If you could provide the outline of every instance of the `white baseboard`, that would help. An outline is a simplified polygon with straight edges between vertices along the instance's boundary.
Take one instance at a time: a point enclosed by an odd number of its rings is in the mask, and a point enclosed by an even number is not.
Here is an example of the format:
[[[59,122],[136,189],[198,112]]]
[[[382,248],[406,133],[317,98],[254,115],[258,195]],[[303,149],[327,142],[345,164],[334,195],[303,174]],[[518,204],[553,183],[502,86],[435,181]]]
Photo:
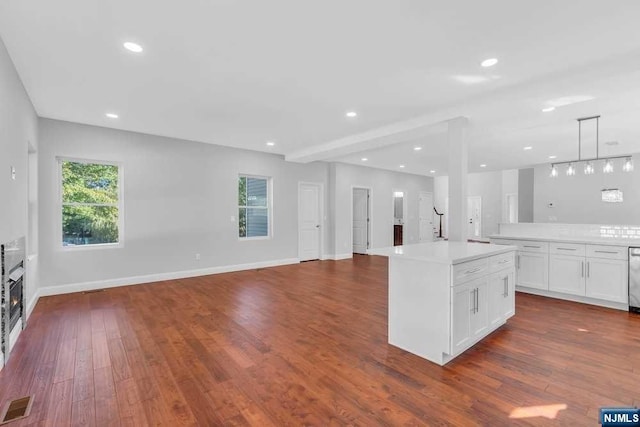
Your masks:
[[[40,289],[36,289],[35,293],[31,299],[27,304],[26,312],[26,316],[27,320],[28,320],[40,297]]]
[[[341,260],[354,258],[352,253],[345,253],[343,254],[337,254],[332,256],[331,259],[336,260]]]
[[[216,267],[202,269],[173,272],[129,277],[96,281],[76,283],[65,285],[40,287],[38,297],[71,293],[92,290],[162,281],[217,274],[231,272],[295,264],[300,262],[298,258],[285,259],[259,262]]]
[[[520,286],[516,286],[516,291],[531,294],[553,298],[582,303],[610,308],[619,310],[628,311],[629,305],[625,303],[621,303],[602,300],[586,297],[575,295],[565,294],[557,292],[525,287]]]

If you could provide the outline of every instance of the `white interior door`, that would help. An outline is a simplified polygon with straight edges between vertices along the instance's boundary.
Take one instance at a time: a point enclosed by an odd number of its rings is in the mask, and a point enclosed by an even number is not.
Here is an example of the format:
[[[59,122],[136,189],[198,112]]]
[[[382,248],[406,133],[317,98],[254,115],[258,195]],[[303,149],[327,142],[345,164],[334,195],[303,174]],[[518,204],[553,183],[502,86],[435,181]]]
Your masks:
[[[482,229],[481,225],[482,209],[481,196],[469,196],[468,199],[468,216],[469,220],[468,227],[468,239],[476,239],[482,237]]]
[[[419,242],[433,241],[434,234],[433,233],[433,194],[428,192],[421,192],[419,194]]]
[[[353,253],[362,254],[366,254],[368,249],[369,223],[369,189],[355,188],[353,190]]]
[[[321,242],[320,238],[321,228],[321,221],[320,200],[321,194],[319,185],[309,184],[300,184],[299,190],[299,257],[301,261],[315,260],[320,258],[320,248]]]

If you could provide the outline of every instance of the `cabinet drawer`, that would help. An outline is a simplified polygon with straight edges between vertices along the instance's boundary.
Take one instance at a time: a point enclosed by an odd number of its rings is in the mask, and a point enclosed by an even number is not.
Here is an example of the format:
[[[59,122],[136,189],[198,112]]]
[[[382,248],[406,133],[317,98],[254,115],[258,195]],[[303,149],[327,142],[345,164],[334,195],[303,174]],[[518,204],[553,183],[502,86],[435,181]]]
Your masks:
[[[569,255],[578,256],[585,256],[585,244],[561,243],[552,242],[550,245],[549,250],[551,254]]]
[[[514,267],[515,263],[515,252],[510,252],[505,254],[495,255],[490,257],[489,260],[490,272],[496,272],[506,268],[510,268]]]
[[[609,259],[628,260],[628,247],[616,246],[594,245],[586,245],[586,256],[588,257]]]
[[[461,284],[470,280],[481,277],[489,273],[489,262],[488,258],[484,258],[477,260],[471,261],[453,265],[452,270],[453,279],[452,281],[453,285]]]
[[[518,246],[518,250],[522,252],[531,252],[548,253],[549,249],[549,242],[533,241],[517,241],[513,243]]]

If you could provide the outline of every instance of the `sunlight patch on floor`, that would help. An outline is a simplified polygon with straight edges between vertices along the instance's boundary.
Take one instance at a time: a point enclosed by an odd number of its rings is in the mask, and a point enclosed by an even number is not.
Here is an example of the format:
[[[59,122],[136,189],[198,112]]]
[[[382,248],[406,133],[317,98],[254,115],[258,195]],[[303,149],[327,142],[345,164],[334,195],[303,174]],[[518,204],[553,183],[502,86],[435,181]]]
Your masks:
[[[555,419],[559,411],[567,409],[567,404],[549,404],[551,405],[532,406],[515,408],[510,414],[509,418],[515,419],[537,417],[544,417],[550,419]]]

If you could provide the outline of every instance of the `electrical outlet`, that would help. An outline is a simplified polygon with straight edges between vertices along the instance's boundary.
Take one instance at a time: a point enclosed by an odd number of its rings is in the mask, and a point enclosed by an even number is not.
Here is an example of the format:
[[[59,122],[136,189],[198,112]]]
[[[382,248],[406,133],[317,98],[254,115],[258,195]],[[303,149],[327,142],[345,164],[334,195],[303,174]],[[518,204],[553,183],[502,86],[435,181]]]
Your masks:
[[[16,179],[16,170],[14,166],[11,166],[11,179],[14,180]]]
[[[235,222],[235,216],[231,216],[230,219],[231,222]]]
[[[195,260],[198,261],[202,258],[201,257],[200,253],[196,253],[195,256]]]

